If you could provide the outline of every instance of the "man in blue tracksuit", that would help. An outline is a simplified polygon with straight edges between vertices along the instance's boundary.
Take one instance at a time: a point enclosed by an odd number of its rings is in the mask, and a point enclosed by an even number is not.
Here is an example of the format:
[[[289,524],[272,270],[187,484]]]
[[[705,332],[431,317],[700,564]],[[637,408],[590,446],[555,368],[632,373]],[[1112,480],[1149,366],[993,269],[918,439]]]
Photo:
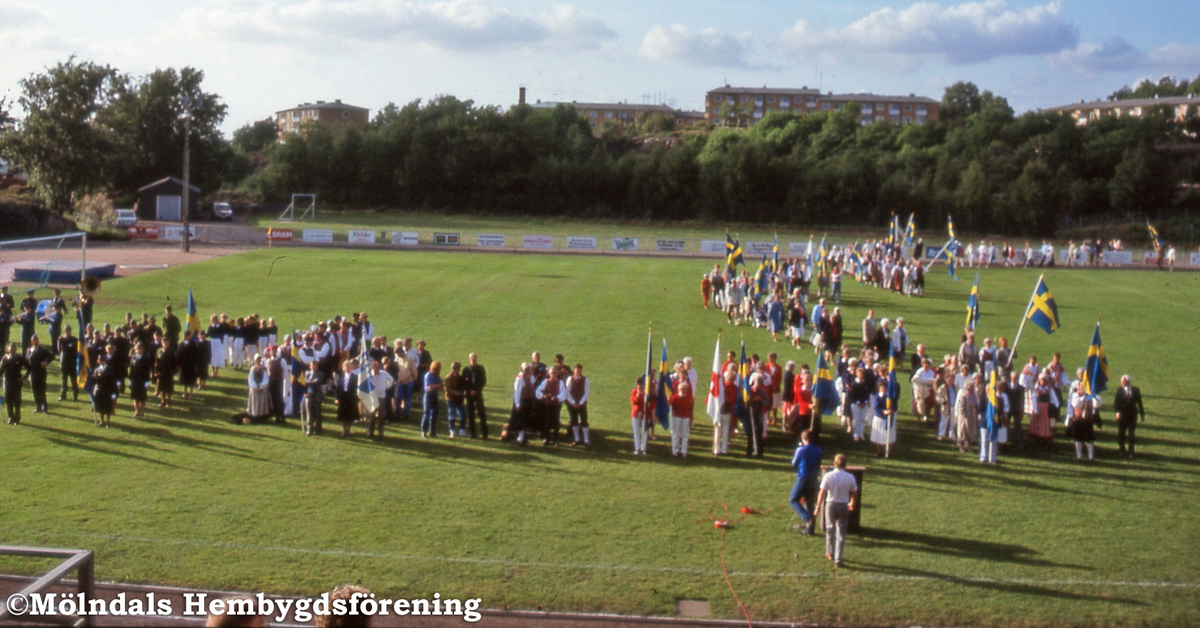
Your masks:
[[[813,512],[816,504],[821,473],[822,450],[816,444],[818,436],[810,430],[805,430],[801,435],[801,443],[797,448],[790,465],[797,471],[797,478],[791,493],[789,501],[791,506],[801,518],[802,523],[795,526],[802,534],[809,535],[813,533],[815,522]]]

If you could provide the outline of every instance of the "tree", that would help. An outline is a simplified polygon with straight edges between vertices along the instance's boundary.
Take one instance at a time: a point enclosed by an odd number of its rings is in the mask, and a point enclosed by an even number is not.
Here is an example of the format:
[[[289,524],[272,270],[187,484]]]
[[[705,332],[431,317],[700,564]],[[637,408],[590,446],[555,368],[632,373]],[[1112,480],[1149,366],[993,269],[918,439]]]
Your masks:
[[[246,155],[263,151],[272,145],[278,140],[279,130],[277,123],[272,118],[267,118],[251,123],[247,123],[233,133],[232,145],[234,149]]]
[[[960,81],[946,88],[942,100],[939,111],[939,120],[945,123],[951,123],[964,120],[972,113],[979,110],[981,103],[981,97],[977,86],[971,82]]]
[[[227,109],[218,96],[202,91],[203,72],[186,66],[178,71],[172,68],[157,70],[137,81],[122,85],[110,106],[99,114],[98,119],[114,131],[119,139],[119,155],[114,162],[112,186],[115,191],[131,196],[140,187],[155,180],[170,176],[182,177],[184,142],[184,125],[182,120],[186,110],[190,110],[191,182],[206,192],[215,191],[220,185],[231,151],[219,128]],[[185,110],[185,98],[189,106]]]
[[[98,116],[124,86],[128,79],[113,68],[89,62],[78,62],[72,57],[40,74],[34,74],[20,82],[22,92],[18,102],[26,114],[16,127],[0,136],[0,151],[28,174],[30,183],[51,210],[63,213],[70,209],[74,195],[89,193],[104,184],[116,153],[117,139],[111,130],[98,122]]]

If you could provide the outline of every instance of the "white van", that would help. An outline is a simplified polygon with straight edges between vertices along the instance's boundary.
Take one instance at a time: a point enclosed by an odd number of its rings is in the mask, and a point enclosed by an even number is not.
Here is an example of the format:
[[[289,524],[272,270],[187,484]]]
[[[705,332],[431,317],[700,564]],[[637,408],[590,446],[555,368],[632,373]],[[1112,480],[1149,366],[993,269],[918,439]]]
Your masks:
[[[115,209],[116,219],[116,226],[122,228],[131,227],[137,225],[138,219],[135,211],[131,209]]]

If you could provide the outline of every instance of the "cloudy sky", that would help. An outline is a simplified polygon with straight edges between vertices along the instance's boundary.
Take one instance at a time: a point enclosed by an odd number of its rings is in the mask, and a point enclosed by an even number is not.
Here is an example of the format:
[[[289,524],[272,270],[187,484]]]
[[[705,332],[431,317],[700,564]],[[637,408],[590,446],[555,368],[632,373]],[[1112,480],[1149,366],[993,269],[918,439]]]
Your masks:
[[[664,101],[681,108],[701,109],[705,92],[722,84],[782,87],[810,86],[833,92],[914,93],[940,99],[945,86],[966,79],[1006,97],[1018,111],[1100,97],[1144,77],[1195,77],[1200,71],[1200,22],[1193,2],[1112,0],[985,0],[977,2],[714,0],[437,0],[172,0],[142,1],[0,0],[0,96],[14,101],[21,79],[74,55],[139,75],[157,68],[191,66],[204,70],[206,89],[221,95],[229,107],[228,130],[305,101],[340,99],[375,111],[389,102],[404,103],[443,94],[506,107],[515,102],[519,85],[528,87],[530,101]]]

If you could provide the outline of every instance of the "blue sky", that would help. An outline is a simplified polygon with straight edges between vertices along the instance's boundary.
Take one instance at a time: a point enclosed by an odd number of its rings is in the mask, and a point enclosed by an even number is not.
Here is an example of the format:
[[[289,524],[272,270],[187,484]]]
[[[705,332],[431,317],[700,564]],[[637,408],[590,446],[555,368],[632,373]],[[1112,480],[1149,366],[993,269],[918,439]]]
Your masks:
[[[444,93],[506,108],[516,101],[518,86],[527,86],[530,100],[664,102],[680,108],[701,109],[705,91],[721,85],[814,87],[833,92],[914,93],[940,99],[945,86],[963,79],[1007,97],[1017,112],[1105,96],[1121,86],[1165,75],[1193,78],[1200,73],[1200,25],[1194,3],[1111,0],[985,0],[981,2],[845,2],[598,0],[559,2],[532,0],[186,0],[81,2],[64,0],[0,0],[0,97],[16,98],[20,79],[74,55],[139,75],[157,68],[191,65],[205,71],[205,88],[222,96],[229,108],[227,131],[301,102],[338,99],[375,110],[390,102],[403,103]]]

